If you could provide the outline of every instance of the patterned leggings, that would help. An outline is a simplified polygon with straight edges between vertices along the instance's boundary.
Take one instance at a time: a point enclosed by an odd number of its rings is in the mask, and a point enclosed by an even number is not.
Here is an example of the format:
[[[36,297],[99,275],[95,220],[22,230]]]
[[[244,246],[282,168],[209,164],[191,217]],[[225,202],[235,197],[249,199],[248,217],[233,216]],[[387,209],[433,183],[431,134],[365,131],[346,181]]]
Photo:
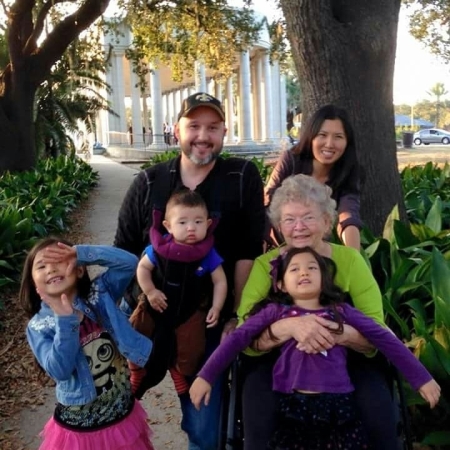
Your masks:
[[[294,393],[281,398],[277,428],[267,447],[268,450],[355,450],[370,449],[365,432],[358,417],[355,403],[352,394],[312,394]]]

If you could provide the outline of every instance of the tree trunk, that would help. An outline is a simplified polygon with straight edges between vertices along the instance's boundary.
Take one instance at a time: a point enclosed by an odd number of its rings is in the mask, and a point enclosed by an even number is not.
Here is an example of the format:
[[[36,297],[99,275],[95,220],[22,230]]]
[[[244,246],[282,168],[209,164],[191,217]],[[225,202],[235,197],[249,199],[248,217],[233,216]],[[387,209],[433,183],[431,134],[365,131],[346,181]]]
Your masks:
[[[2,150],[0,153],[0,174],[5,170],[18,171],[26,170],[33,166],[36,160],[35,150],[34,133],[33,112],[34,98],[36,89],[29,81],[27,75],[29,70],[23,69],[11,74],[11,83],[5,83],[9,88],[3,97],[0,97],[0,131],[2,134]],[[9,71],[8,67],[5,72]]]
[[[36,162],[33,114],[35,93],[38,87],[48,76],[52,67],[61,57],[71,42],[75,39],[105,12],[110,0],[83,0],[77,10],[57,23],[45,37],[40,45],[38,45],[47,17],[52,7],[64,0],[57,0],[42,3],[30,0],[15,0],[8,16],[8,42],[10,62],[3,72],[0,72],[0,131],[2,138],[0,149],[0,174],[6,170],[18,171],[31,169]]]
[[[302,87],[303,99],[303,124],[310,113],[324,104],[333,103],[347,109],[354,126],[358,157],[363,170],[361,209],[362,218],[368,227],[377,235],[382,231],[385,221],[395,204],[398,204],[403,218],[405,214],[401,182],[397,164],[393,100],[393,79],[399,10],[401,0],[280,0],[287,26],[287,31],[294,59]]]

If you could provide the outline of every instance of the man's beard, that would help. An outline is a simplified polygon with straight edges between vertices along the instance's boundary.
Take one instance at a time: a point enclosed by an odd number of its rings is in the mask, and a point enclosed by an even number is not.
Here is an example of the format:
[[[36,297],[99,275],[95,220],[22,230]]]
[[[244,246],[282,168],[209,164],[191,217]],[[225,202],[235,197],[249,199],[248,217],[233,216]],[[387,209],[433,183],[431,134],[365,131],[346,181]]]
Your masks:
[[[187,147],[181,146],[181,151],[195,164],[200,166],[204,166],[209,164],[214,161],[218,158],[222,150],[222,147],[211,152],[207,157],[203,158],[199,158],[196,156],[192,154],[191,146]]]

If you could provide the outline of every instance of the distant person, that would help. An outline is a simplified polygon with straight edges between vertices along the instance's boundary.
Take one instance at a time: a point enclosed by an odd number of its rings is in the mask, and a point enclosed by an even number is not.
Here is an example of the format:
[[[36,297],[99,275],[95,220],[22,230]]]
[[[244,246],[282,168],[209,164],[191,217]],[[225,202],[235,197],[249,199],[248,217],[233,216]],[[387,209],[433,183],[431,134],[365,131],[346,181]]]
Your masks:
[[[270,204],[273,194],[286,177],[297,174],[311,175],[318,181],[327,185],[332,188],[332,197],[337,203],[338,216],[337,231],[340,238],[345,245],[360,249],[360,231],[362,224],[360,217],[360,178],[353,127],[345,110],[333,105],[325,105],[317,110],[312,116],[302,133],[299,142],[290,149],[281,154],[271,174],[265,188],[265,204],[267,208]],[[283,243],[283,239],[278,230],[273,230],[272,237],[277,244]]]
[[[441,388],[414,355],[393,333],[345,302],[346,295],[333,281],[337,269],[331,259],[325,258],[309,247],[290,249],[279,258],[274,273],[274,292],[264,301],[256,305],[250,312],[246,321],[223,341],[204,365],[190,389],[190,398],[198,409],[203,402],[208,405],[212,385],[219,376],[244,349],[268,327],[273,323],[287,317],[314,315],[325,318],[333,323],[332,333],[342,334],[344,323],[353,326],[389,359],[409,382],[433,408],[439,402]],[[358,450],[370,448],[370,443],[358,415],[358,410],[353,394],[354,389],[347,368],[347,348],[338,344],[327,350],[312,354],[298,349],[298,342],[291,338],[281,348],[280,354],[273,369],[273,390],[279,393],[279,419],[274,433],[266,449],[277,450],[319,449],[324,450]]]
[[[171,143],[171,128],[170,124],[166,123],[164,123],[164,140],[167,145],[170,145]]]
[[[144,295],[130,320],[134,322],[135,316],[139,316],[138,325],[142,320],[143,309],[148,312],[142,332],[153,338],[155,352],[164,352],[177,393],[181,395],[188,392],[189,384],[186,378],[195,375],[205,353],[206,328],[217,327],[227,294],[227,281],[222,265],[223,260],[214,249],[212,232],[207,232],[212,226],[212,219],[208,217],[207,207],[201,195],[195,191],[184,189],[173,193],[166,206],[165,218],[162,223],[169,234],[159,234],[159,223],[153,225],[150,233],[152,245],[147,246],[137,268],[137,280]],[[131,364],[131,382],[138,399],[145,391],[145,369]],[[150,372],[155,361],[151,358],[148,364]],[[209,294],[211,281],[213,285],[212,300]]]
[[[128,129],[129,144],[132,145],[133,145],[133,129],[131,125],[130,125]]]
[[[39,450],[71,450],[75,449],[92,450],[153,450],[145,411],[132,394],[126,357],[141,367],[146,363],[152,349],[151,341],[133,329],[125,316],[116,306],[116,301],[120,299],[136,270],[137,258],[128,252],[110,246],[72,245],[68,242],[52,238],[45,238],[36,244],[27,255],[23,270],[19,299],[30,319],[26,331],[28,342],[41,368],[55,381],[57,401],[53,416],[47,423],[41,435],[43,441]],[[87,265],[100,265],[108,269],[91,282],[86,269]]]
[[[226,134],[225,115],[221,102],[207,93],[196,92],[183,100],[174,131],[180,146],[180,155],[169,161],[157,164],[142,171],[136,176],[126,195],[120,210],[115,240],[115,245],[131,252],[140,257],[145,248],[154,241],[149,242],[149,231],[153,222],[153,211],[160,210],[164,214],[165,205],[173,192],[183,188],[194,190],[203,197],[211,217],[219,220],[214,232],[214,247],[222,258],[228,286],[227,299],[221,313],[220,325],[206,330],[206,359],[219,343],[222,331],[226,334],[237,325],[235,314],[241,298],[241,293],[255,258],[262,253],[264,228],[263,183],[256,165],[250,161],[242,158],[222,157],[223,141]],[[188,436],[190,450],[218,450],[222,388],[218,385],[213,390],[209,407],[196,410],[192,404],[187,393],[179,396],[183,416],[181,426]],[[124,310],[136,308],[136,294],[131,288],[126,295],[126,305],[122,304]],[[187,377],[190,385],[194,377]]]

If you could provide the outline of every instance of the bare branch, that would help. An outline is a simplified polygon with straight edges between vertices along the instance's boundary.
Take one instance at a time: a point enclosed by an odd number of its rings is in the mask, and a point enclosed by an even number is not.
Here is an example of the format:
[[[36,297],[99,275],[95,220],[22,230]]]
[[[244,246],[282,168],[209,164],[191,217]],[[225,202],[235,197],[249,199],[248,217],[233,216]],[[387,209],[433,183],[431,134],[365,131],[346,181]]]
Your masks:
[[[39,84],[46,76],[55,62],[58,61],[71,42],[77,38],[81,32],[88,28],[93,23],[105,12],[110,0],[86,0],[75,13],[68,16],[54,27],[54,28],[45,40],[41,48],[36,54],[34,64],[35,72],[32,74],[34,83]]]
[[[4,1],[5,0],[0,0],[0,5],[2,12],[5,17],[8,15],[8,9]]]
[[[37,41],[43,31],[45,20],[51,8],[55,5],[59,3],[63,3],[68,0],[48,0],[43,6],[39,12],[36,20],[34,29],[27,41],[23,51],[24,54],[31,54],[36,50],[37,46]]]

